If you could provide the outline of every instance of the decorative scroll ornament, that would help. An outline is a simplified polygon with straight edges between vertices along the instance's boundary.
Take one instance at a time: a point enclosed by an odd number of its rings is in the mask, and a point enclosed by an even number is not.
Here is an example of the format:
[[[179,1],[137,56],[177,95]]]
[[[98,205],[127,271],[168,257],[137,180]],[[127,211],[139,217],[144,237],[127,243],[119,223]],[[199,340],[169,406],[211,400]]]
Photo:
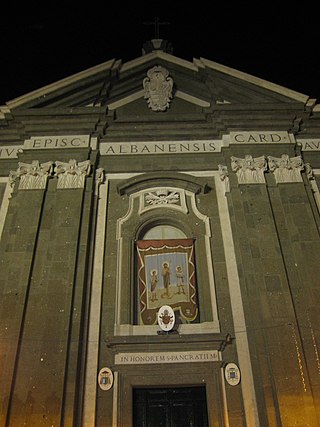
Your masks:
[[[40,164],[38,160],[33,160],[31,164],[20,162],[18,164],[18,169],[15,171],[10,171],[9,179],[12,186],[18,177],[20,178],[19,185],[19,190],[45,189],[48,176],[52,174],[53,166],[53,162],[50,161],[45,163]]]
[[[154,192],[148,192],[145,196],[145,200],[146,204],[153,205],[179,204],[180,200],[180,195],[175,191],[170,191],[167,189],[163,188],[158,190]]]
[[[143,85],[145,93],[144,97],[147,101],[149,107],[153,111],[166,111],[172,98],[173,80],[169,75],[169,72],[164,68],[160,66],[155,66],[147,72],[147,77],[143,81]]]
[[[269,169],[273,172],[275,177],[276,183],[301,182],[302,182],[301,172],[304,168],[304,164],[301,156],[291,157],[290,159],[287,154],[284,154],[279,158],[268,156],[268,161]]]
[[[71,159],[68,163],[56,161],[56,166],[54,172],[58,179],[57,188],[61,189],[80,188],[84,188],[85,177],[89,175],[91,170],[91,165],[89,160],[78,163],[75,159]]]
[[[218,164],[219,171],[219,175],[222,182],[223,181],[225,184],[225,192],[230,192],[229,174],[228,171],[227,166]]]
[[[233,171],[236,172],[239,184],[246,184],[265,183],[264,172],[267,168],[267,164],[265,156],[254,158],[250,155],[246,155],[244,159],[243,158],[231,157],[231,166]]]

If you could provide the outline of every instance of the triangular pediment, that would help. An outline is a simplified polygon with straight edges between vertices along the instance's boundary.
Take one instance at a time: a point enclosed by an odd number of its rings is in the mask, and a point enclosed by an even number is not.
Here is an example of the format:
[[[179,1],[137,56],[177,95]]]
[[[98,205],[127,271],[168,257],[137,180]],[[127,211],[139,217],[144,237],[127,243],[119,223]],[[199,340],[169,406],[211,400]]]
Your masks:
[[[308,96],[233,69],[203,58],[194,59],[192,63],[161,51],[155,51],[123,64],[120,60],[113,59],[104,63],[7,102],[7,107],[11,109],[22,108],[67,108],[101,106],[106,106],[112,111],[144,98],[143,80],[146,76],[149,69],[155,66],[160,66],[167,70],[174,83],[173,90],[173,98],[193,108],[209,109],[237,105],[253,105],[303,103],[308,102]]]

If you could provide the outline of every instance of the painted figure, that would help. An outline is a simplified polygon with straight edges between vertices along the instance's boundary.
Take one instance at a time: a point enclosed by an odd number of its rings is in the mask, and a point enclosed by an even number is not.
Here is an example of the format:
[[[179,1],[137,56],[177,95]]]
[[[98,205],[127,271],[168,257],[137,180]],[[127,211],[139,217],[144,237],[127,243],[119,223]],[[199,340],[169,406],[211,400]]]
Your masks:
[[[157,270],[154,269],[150,271],[151,277],[151,298],[150,298],[152,302],[158,300],[156,293],[156,290],[158,282],[158,277]]]
[[[179,264],[176,268],[176,275],[178,291],[178,294],[182,294],[181,293],[185,294],[184,285],[184,276],[182,268]]]
[[[162,297],[170,298],[169,292],[170,280],[170,271],[169,264],[168,262],[164,262],[162,268],[163,284],[164,286],[165,292],[166,293],[162,294]]]

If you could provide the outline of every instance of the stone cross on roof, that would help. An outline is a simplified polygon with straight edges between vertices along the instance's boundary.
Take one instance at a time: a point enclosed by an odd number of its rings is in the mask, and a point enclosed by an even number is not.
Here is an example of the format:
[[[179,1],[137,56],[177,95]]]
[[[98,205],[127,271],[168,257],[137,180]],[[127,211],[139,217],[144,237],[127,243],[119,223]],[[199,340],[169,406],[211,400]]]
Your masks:
[[[160,25],[170,25],[170,22],[160,22],[159,17],[155,17],[154,20],[155,21],[148,22],[144,22],[145,25],[154,25],[155,37],[153,38],[158,39],[160,38]]]

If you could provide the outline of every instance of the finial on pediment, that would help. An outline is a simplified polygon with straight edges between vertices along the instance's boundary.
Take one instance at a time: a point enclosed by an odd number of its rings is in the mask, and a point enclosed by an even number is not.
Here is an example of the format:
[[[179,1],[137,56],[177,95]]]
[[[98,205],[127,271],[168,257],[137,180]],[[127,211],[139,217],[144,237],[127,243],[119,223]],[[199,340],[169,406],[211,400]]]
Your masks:
[[[171,54],[173,53],[172,43],[171,43],[167,40],[162,39],[160,36],[160,26],[169,25],[170,25],[170,22],[161,22],[159,18],[160,17],[155,17],[153,21],[149,22],[144,22],[144,25],[150,25],[154,26],[154,38],[145,42],[142,49],[142,54],[145,55],[154,51],[162,51]]]

